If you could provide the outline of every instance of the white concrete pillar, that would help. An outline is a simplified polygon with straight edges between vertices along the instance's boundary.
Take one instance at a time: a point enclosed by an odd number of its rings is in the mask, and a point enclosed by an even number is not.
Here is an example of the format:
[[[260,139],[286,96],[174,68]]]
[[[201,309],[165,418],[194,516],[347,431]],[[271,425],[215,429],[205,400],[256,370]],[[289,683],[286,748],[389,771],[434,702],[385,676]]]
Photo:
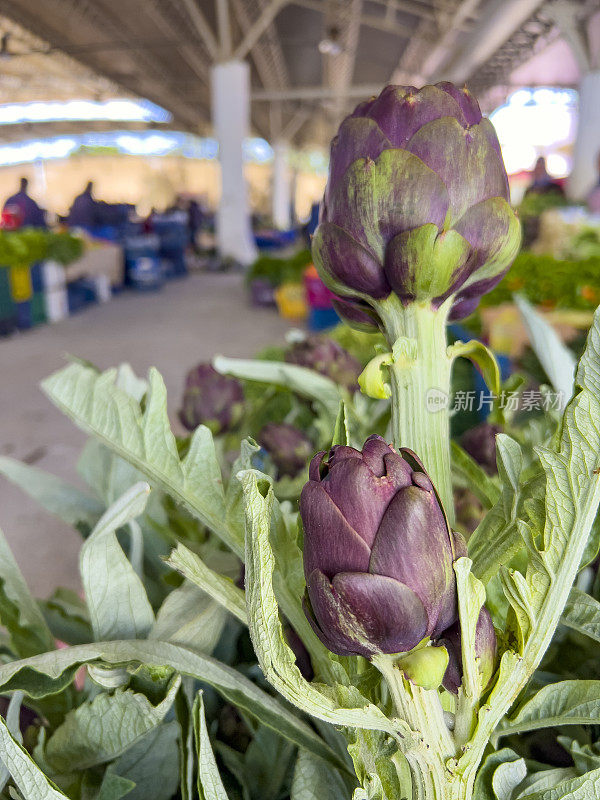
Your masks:
[[[281,230],[289,230],[291,226],[291,207],[292,199],[291,188],[292,178],[289,160],[289,143],[284,140],[276,140],[273,145],[274,154],[272,188],[272,215],[274,226]]]
[[[598,180],[597,161],[600,150],[600,68],[588,72],[583,76],[579,89],[578,116],[577,131],[573,154],[573,167],[568,183],[568,196],[575,200],[584,200]]]
[[[229,61],[213,65],[211,72],[213,130],[218,140],[222,180],[222,193],[216,219],[218,249],[222,257],[231,257],[245,266],[253,262],[257,255],[250,219],[247,188],[243,171],[243,140],[248,134],[250,114],[250,80],[248,63],[240,61]]]

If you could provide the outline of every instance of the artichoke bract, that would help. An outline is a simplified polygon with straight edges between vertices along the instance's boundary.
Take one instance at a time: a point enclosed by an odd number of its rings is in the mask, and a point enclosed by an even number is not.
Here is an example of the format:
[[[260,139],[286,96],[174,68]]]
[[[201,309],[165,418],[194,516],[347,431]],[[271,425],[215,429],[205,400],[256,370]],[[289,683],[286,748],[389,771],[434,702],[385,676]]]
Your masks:
[[[325,452],[317,454],[311,461],[309,482],[304,486],[299,502],[304,534],[304,566],[307,588],[305,612],[318,637],[333,652],[340,655],[358,654],[369,658],[377,654],[409,652],[428,637],[436,638],[457,620],[457,594],[453,561],[465,553],[464,543],[459,535],[452,533],[431,481],[416,455],[405,448],[397,452],[378,435],[367,438],[361,452],[349,446],[334,446],[324,461]]]
[[[191,369],[187,374],[179,417],[183,425],[191,431],[203,424],[207,426],[213,434],[219,434],[229,430],[240,421],[243,413],[244,396],[241,383],[235,378],[224,376],[217,372],[210,363],[202,363]]]
[[[445,82],[421,88],[388,85],[379,96],[361,104],[341,125],[331,147],[330,171],[318,227],[313,240],[313,257],[323,280],[339,296],[376,306],[394,292],[403,303],[428,302],[435,309],[452,296],[450,316],[457,319],[472,313],[482,295],[499,282],[517,254],[520,242],[520,225],[509,204],[508,181],[493,123],[482,116],[476,99],[466,90]]]
[[[278,471],[278,477],[286,476],[294,477],[306,467],[314,450],[312,442],[302,431],[287,423],[267,423],[261,430],[258,436],[258,442],[269,454]]]
[[[312,369],[328,377],[336,383],[350,391],[358,390],[358,378],[362,370],[361,364],[346,350],[338,343],[329,337],[311,335],[301,341],[295,342],[285,353],[286,362]]]

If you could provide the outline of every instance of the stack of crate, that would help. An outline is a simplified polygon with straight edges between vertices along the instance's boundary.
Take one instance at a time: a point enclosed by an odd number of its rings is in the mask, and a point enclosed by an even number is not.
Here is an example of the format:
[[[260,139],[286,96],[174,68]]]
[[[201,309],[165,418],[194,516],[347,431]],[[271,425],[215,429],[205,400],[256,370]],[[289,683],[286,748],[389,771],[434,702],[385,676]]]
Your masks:
[[[8,335],[14,331],[16,327],[16,313],[15,304],[12,297],[9,275],[9,268],[0,266],[0,335]]]

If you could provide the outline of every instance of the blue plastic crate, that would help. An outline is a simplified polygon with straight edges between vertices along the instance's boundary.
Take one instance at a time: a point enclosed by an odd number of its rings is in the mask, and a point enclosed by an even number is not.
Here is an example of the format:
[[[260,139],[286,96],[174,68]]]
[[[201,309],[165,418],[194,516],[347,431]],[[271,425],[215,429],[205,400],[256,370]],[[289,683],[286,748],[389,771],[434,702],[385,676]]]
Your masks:
[[[139,289],[160,289],[164,282],[164,277],[161,265],[161,261],[157,255],[141,255],[127,261],[127,282],[132,288]]]
[[[37,262],[32,264],[30,269],[31,273],[31,280],[33,293],[43,292],[45,287],[44,282],[43,267],[42,262]]]
[[[334,308],[320,309],[312,308],[309,310],[308,321],[308,326],[309,330],[315,332],[325,330],[336,326],[341,321]]]
[[[24,301],[15,303],[16,321],[17,327],[22,330],[31,328],[33,325],[33,309],[31,300]]]
[[[67,284],[67,298],[69,314],[77,313],[97,301],[95,286],[88,279],[82,278]]]
[[[4,316],[0,316],[0,336],[7,336],[13,333],[17,328],[17,318],[15,313]]]

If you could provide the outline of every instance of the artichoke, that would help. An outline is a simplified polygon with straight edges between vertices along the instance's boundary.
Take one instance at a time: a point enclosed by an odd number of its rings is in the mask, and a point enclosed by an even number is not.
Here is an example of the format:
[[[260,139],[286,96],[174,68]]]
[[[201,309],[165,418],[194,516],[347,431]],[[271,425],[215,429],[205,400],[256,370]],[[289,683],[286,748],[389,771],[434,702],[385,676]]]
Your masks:
[[[358,378],[362,370],[361,364],[347,351],[331,338],[324,336],[317,336],[313,335],[294,343],[285,354],[286,362],[312,369],[328,377],[338,385],[343,387],[350,391],[358,391]]]
[[[214,435],[228,431],[240,422],[243,414],[244,395],[241,383],[237,379],[219,374],[209,363],[201,363],[187,373],[185,385],[179,417],[183,425],[191,431],[202,424],[207,426]]]
[[[313,445],[311,441],[302,431],[287,423],[268,423],[261,430],[258,437],[258,442],[269,454],[278,471],[278,477],[286,476],[294,477],[306,467],[313,452]]]
[[[450,298],[451,316],[458,319],[472,313],[482,295],[498,283],[516,256],[520,242],[520,225],[509,203],[508,181],[495,131],[490,121],[482,116],[477,102],[467,89],[459,89],[448,82],[422,87],[387,86],[379,96],[361,104],[342,123],[331,147],[330,171],[319,224],[313,240],[313,257],[325,284],[351,304],[341,311],[350,322],[354,314],[362,325],[370,325],[367,307],[376,307],[393,293],[405,304],[415,301],[429,304],[435,309]]]
[[[453,561],[466,552],[461,536],[452,533],[434,488],[419,459],[408,449],[397,452],[378,435],[367,438],[361,452],[349,446],[334,446],[325,463],[323,451],[313,458],[310,468],[310,479],[301,492],[300,509],[304,535],[304,567],[307,586],[305,612],[318,637],[332,651],[340,655],[358,654],[369,658],[377,654],[409,652],[427,637],[436,638],[457,620],[457,595]]]

